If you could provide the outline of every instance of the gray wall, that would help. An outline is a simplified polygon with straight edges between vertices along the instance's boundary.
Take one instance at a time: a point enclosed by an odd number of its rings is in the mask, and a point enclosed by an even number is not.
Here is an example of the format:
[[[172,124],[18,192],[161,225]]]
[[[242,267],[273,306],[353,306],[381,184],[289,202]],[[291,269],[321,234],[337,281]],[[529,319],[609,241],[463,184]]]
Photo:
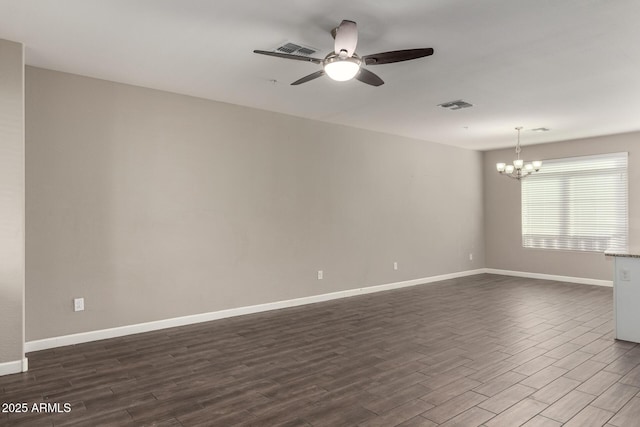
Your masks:
[[[499,175],[494,168],[497,161],[511,162],[516,154],[513,149],[488,151],[484,153],[486,267],[492,268],[605,280],[613,280],[613,260],[599,253],[530,249],[523,249],[521,238],[521,206],[520,183]],[[630,246],[640,247],[640,132],[522,147],[522,155],[526,160],[559,158],[616,152],[629,152],[629,228]]]
[[[484,267],[482,153],[205,100],[35,68],[27,67],[27,295],[27,341],[43,338],[400,281]],[[86,312],[72,312],[72,297],[86,297]],[[316,280],[319,269],[324,270],[325,280]],[[394,260],[399,263],[399,271],[392,270]]]
[[[23,346],[24,340],[24,282],[25,266],[24,261],[25,209],[24,205],[25,191],[24,162],[24,79],[23,48],[21,44],[0,39],[0,363],[21,361],[24,356]]]

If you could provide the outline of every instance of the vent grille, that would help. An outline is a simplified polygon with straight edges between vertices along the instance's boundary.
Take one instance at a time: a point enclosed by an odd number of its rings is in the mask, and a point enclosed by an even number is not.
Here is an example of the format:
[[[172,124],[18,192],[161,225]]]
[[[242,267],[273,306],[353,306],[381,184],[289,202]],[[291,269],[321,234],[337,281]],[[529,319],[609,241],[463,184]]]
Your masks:
[[[312,47],[304,45],[297,43],[290,42],[286,42],[274,48],[274,52],[278,52],[283,53],[304,56],[308,56],[312,55],[318,51],[318,50]]]
[[[452,110],[458,110],[464,108],[472,107],[473,105],[469,103],[462,100],[455,100],[457,101],[444,102],[446,103],[439,104],[439,106]]]
[[[285,53],[290,54],[291,54],[302,47],[293,43],[287,43],[278,47],[276,51]]]
[[[316,52],[315,50],[309,48],[303,47],[299,49],[298,50],[298,54],[306,55],[310,55]]]

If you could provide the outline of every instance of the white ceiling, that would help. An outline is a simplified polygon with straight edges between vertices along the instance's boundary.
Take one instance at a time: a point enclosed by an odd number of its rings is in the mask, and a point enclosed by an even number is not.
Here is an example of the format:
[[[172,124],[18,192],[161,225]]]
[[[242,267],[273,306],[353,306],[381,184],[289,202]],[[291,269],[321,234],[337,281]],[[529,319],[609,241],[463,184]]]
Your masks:
[[[515,145],[515,126],[524,126],[522,145],[640,130],[640,67],[640,0],[399,0],[395,1],[361,0],[0,0],[0,38],[23,42],[26,47],[26,63],[30,65],[175,92],[325,121],[479,150]],[[377,89],[357,81],[334,82],[324,77],[296,87],[288,84],[319,69],[320,65],[253,54],[252,49],[270,50],[287,40],[319,48],[321,58],[333,48],[330,30],[346,18],[358,22],[359,35],[357,52],[361,55],[400,49],[434,47],[434,56],[406,62],[367,67],[386,82]],[[470,102],[474,107],[455,111],[444,109],[437,104],[460,99]],[[550,132],[531,132],[538,127],[551,128]]]

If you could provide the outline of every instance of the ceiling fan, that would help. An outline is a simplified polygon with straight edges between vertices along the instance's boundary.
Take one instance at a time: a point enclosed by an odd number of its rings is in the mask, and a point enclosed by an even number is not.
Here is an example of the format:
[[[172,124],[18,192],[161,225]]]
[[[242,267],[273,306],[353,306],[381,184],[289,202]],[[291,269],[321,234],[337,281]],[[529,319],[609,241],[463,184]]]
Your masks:
[[[385,82],[377,75],[363,67],[363,65],[378,65],[411,60],[432,55],[435,51],[431,48],[423,48],[392,51],[362,56],[358,56],[355,52],[357,41],[357,26],[354,21],[343,20],[339,26],[333,29],[331,33],[334,38],[334,51],[330,53],[323,59],[291,54],[260,50],[254,50],[253,53],[315,63],[322,65],[322,69],[299,79],[290,85],[299,85],[325,75],[336,81],[346,81],[354,78],[364,83],[374,86],[381,86]]]

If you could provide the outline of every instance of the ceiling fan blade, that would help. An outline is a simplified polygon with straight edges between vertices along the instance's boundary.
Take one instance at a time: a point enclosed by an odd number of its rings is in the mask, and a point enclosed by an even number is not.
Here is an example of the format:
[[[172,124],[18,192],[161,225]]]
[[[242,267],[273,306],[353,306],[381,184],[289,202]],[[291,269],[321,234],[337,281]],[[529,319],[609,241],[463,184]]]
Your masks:
[[[313,73],[299,79],[292,83],[290,84],[293,85],[298,85],[312,80],[322,76],[325,74],[324,70],[320,70]]]
[[[418,49],[412,49],[393,51],[386,52],[368,55],[362,57],[366,65],[375,65],[392,63],[410,60],[432,55],[435,51],[431,48],[420,48]]]
[[[374,86],[380,86],[385,83],[380,77],[368,70],[364,68],[360,68],[360,70],[355,77],[358,80],[364,83]]]
[[[355,51],[357,43],[357,24],[353,21],[347,20],[343,20],[339,26],[335,30],[334,52],[339,56],[342,51],[346,52],[346,57],[351,57]]]
[[[301,61],[310,62],[318,64],[322,63],[322,59],[315,58],[289,54],[260,50],[255,50],[252,52],[259,54],[277,57],[281,58],[297,60]]]

